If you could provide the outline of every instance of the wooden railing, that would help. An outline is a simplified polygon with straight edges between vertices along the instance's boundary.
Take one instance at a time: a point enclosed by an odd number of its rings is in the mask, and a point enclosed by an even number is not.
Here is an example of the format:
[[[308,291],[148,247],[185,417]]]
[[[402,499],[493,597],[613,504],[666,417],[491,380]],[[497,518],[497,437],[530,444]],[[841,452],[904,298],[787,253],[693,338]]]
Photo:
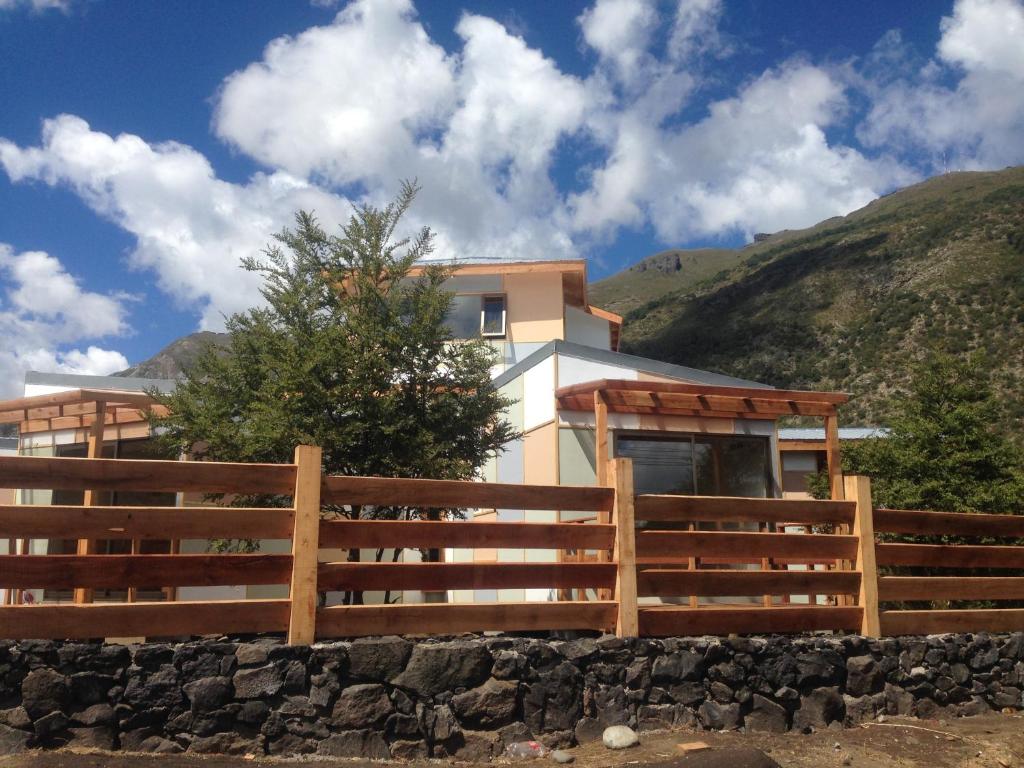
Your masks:
[[[276,465],[22,457],[0,457],[0,486],[27,489],[114,491],[163,491],[292,497],[288,508],[70,506],[66,505],[12,505],[0,507],[0,537],[20,539],[292,539],[292,554],[0,555],[0,589],[119,588],[145,586],[289,585],[288,599],[107,604],[53,604],[0,606],[0,637],[179,636],[212,633],[286,632],[291,643],[309,643],[318,638],[389,633],[422,634],[475,630],[616,629],[618,602],[611,600],[547,602],[437,603],[317,607],[320,594],[327,591],[412,590],[423,592],[469,589],[564,588],[615,590],[619,574],[616,563],[318,562],[321,548],[351,550],[496,548],[613,550],[616,524],[470,522],[438,520],[320,520],[321,504],[428,508],[553,509],[594,512],[606,516],[614,509],[614,492],[611,488],[516,485],[452,481],[320,476],[320,449],[300,445],[293,464]]]
[[[444,634],[466,631],[596,630],[643,636],[853,630],[867,635],[1024,629],[1024,608],[913,610],[878,605],[916,601],[1024,600],[1024,576],[881,575],[877,570],[898,567],[1024,569],[1024,547],[1002,544],[875,543],[875,533],[1024,538],[1023,517],[872,509],[869,481],[860,477],[845,478],[845,501],[634,495],[629,459],[610,461],[606,487],[566,487],[429,480],[322,476],[320,449],[301,445],[290,465],[18,457],[0,457],[0,487],[86,491],[151,491],[274,497],[286,507],[150,507],[34,505],[0,505],[0,538],[84,540],[291,539],[291,554],[0,555],[0,589],[96,589],[278,584],[289,587],[283,599],[17,605],[0,606],[0,638],[152,637],[226,633],[286,632],[290,643],[308,644],[319,638],[383,634]],[[448,520],[321,519],[321,508],[327,507],[402,508],[431,519],[430,510],[471,509],[557,510],[594,513],[594,523],[473,522]],[[549,557],[543,562],[410,562],[339,560],[336,551],[468,550],[477,548],[596,552],[592,558]],[[324,592],[455,593],[464,590],[519,590],[544,589],[558,600],[321,605]]]
[[[688,605],[639,606],[639,634],[652,636],[861,629],[864,610],[845,597],[859,594],[862,575],[845,564],[858,558],[859,537],[843,533],[804,533],[805,526],[833,526],[844,532],[854,522],[855,502],[642,495],[635,497],[636,517],[642,527],[637,530],[638,593],[640,598],[689,596]],[[746,530],[701,530],[700,527],[724,525]],[[688,530],[664,530],[664,525],[687,526]],[[800,532],[787,532],[796,526]]]
[[[0,537],[16,539],[145,540],[244,538],[291,539],[298,519],[295,508],[136,507],[126,506],[0,505]],[[63,638],[163,636],[284,631],[288,628],[290,609],[289,599],[114,604],[82,603],[0,606],[0,636],[11,638]],[[288,584],[292,571],[292,555],[264,554],[6,555],[0,556],[0,587],[19,590],[34,589],[212,586],[246,584]],[[1,457],[0,484],[7,488],[79,491],[130,491],[294,495],[297,474],[304,468],[296,464],[280,465],[31,457]]]
[[[899,571],[900,575],[882,574],[878,580],[878,599],[883,608],[880,612],[880,630],[885,635],[991,631],[1024,631],[1024,608],[999,607],[989,608],[937,608],[917,609],[895,608],[891,605],[919,601],[934,603],[1024,601],[1024,547],[1004,540],[1024,540],[1024,516],[878,509],[873,511],[876,532],[912,536],[998,540],[994,544],[881,542],[876,545],[877,564],[886,571]],[[971,575],[979,569],[987,575]],[[926,575],[919,573],[922,569],[933,572]],[[933,575],[935,570],[941,570],[943,575]]]

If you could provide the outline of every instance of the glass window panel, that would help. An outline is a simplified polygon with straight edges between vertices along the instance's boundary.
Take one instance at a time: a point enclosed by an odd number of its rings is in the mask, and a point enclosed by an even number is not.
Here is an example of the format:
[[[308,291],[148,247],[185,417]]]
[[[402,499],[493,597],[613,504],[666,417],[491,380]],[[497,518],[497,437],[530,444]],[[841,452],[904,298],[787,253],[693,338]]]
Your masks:
[[[695,493],[694,482],[693,445],[691,439],[670,439],[622,436],[616,440],[616,456],[633,459],[635,493],[646,493],[691,494]]]
[[[755,497],[766,497],[768,493],[768,440],[755,438],[740,439],[734,438],[724,442],[722,449],[722,480],[721,495]]]
[[[489,296],[483,298],[483,308],[482,331],[484,335],[492,336],[505,334],[505,296]]]
[[[453,296],[447,319],[447,323],[454,337],[460,339],[468,339],[476,337],[480,334],[480,297],[476,295]]]

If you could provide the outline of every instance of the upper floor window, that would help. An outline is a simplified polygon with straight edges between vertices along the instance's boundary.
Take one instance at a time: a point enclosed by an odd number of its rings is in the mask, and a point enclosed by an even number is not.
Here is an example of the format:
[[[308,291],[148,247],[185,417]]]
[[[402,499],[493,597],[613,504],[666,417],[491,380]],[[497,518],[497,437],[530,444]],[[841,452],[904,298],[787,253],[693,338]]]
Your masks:
[[[477,294],[460,294],[453,297],[452,302],[447,319],[447,323],[456,339],[466,339],[482,336],[492,338],[506,336],[506,315],[505,296],[500,294],[481,295]]]
[[[482,296],[481,325],[481,334],[486,337],[504,337],[506,333],[506,312],[504,295]]]

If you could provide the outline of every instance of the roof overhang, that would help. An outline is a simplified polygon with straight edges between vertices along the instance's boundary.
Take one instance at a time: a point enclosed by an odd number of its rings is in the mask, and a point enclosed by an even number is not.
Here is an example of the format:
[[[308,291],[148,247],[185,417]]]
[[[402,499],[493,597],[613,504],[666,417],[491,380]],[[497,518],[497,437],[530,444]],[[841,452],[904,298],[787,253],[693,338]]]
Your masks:
[[[594,411],[600,401],[610,412],[652,415],[701,416],[772,419],[787,415],[816,416],[834,416],[838,406],[848,401],[848,395],[841,393],[786,390],[701,384],[602,379],[557,389],[556,396],[559,411]]]
[[[22,433],[85,427],[94,421],[99,405],[104,404],[106,423],[118,423],[143,420],[147,412],[165,412],[163,406],[158,405],[150,395],[142,392],[92,389],[73,389],[59,392],[19,398],[0,402],[0,423],[18,423]]]

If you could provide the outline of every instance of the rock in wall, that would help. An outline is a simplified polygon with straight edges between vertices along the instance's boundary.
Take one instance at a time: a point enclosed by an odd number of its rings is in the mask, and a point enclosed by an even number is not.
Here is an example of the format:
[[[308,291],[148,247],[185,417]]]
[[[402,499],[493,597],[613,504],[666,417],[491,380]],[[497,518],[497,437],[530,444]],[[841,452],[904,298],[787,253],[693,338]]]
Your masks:
[[[869,640],[861,637],[620,639],[608,636],[564,641],[506,637],[411,640],[391,636],[292,648],[271,637],[235,643],[224,639],[134,646],[42,641],[0,642],[0,754],[65,745],[164,753],[182,752],[387,758],[444,757],[479,760],[500,754],[508,743],[534,737],[554,748],[598,738],[607,725],[628,725],[642,731],[675,727],[700,729],[809,730],[853,724],[885,713],[925,717],[970,715],[1003,708],[1021,708],[1024,683],[1024,632],[1008,635],[950,635]]]

